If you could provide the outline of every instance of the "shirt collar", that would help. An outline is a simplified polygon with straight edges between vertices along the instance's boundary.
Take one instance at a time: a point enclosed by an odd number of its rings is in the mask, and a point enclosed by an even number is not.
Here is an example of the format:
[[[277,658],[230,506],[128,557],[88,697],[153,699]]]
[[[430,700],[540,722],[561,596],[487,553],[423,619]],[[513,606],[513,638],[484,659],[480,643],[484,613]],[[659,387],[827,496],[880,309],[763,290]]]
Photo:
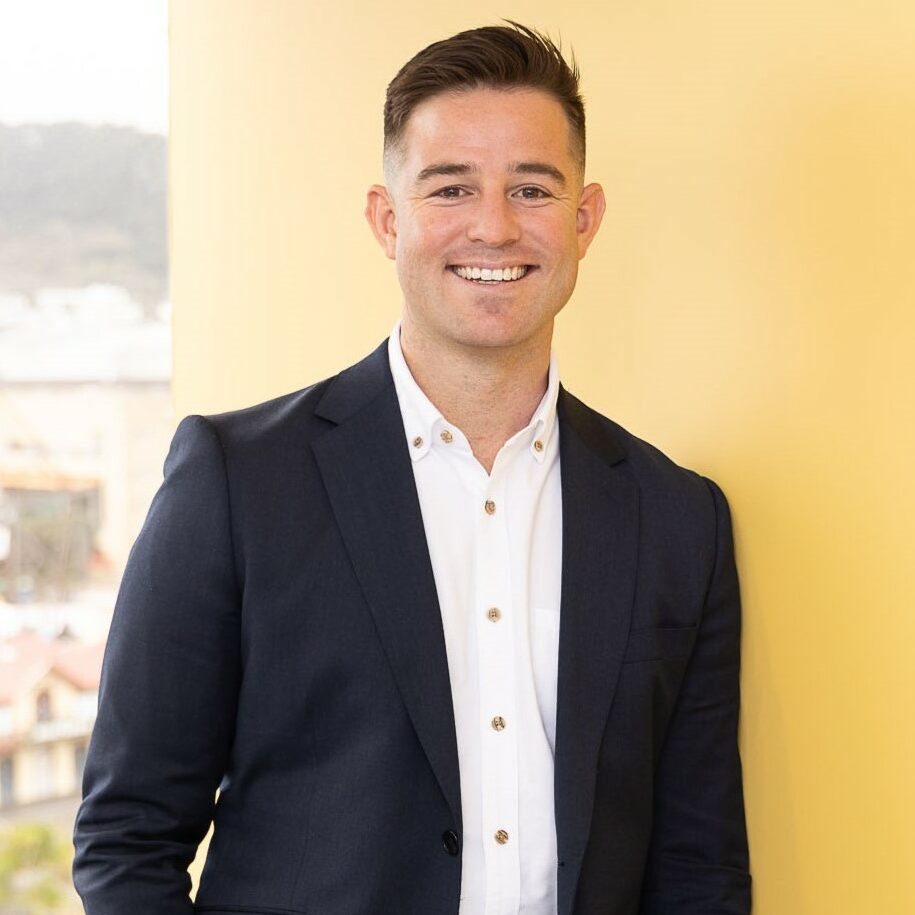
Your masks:
[[[411,373],[403,355],[400,343],[400,321],[397,321],[391,333],[388,343],[388,352],[390,365],[408,442],[410,456],[414,462],[425,456],[431,447],[434,425],[444,420],[442,414],[428,398],[416,382]]]
[[[388,341],[388,353],[391,370],[400,407],[411,458],[414,462],[423,458],[431,448],[435,435],[448,426],[447,422],[436,406],[432,403],[413,378],[402,351],[400,340],[401,321],[397,320]],[[545,460],[555,428],[556,422],[559,381],[558,365],[555,352],[551,350],[547,389],[528,425],[513,436],[510,442],[524,439],[532,456],[541,463]]]

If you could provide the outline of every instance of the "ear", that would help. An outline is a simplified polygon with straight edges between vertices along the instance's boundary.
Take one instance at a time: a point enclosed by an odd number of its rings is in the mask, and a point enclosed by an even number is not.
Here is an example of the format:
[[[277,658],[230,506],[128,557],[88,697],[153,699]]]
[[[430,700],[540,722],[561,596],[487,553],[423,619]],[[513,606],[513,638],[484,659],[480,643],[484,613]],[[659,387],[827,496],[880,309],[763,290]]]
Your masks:
[[[583,188],[577,210],[578,255],[579,259],[583,258],[601,223],[606,207],[606,203],[602,187],[596,183],[592,183]]]
[[[395,259],[396,245],[396,215],[391,197],[387,189],[381,185],[372,185],[367,192],[367,201],[365,211],[366,218],[375,236],[388,258]]]

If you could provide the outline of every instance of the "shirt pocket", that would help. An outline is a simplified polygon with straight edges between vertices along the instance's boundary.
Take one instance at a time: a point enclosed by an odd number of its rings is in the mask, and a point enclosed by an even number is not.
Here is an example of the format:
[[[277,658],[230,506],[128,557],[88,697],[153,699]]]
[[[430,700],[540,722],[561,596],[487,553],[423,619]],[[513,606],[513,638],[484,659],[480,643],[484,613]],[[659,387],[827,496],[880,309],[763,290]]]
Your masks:
[[[559,630],[560,622],[560,612],[559,608],[553,607],[533,607],[533,617],[535,630],[540,629],[545,630],[541,634],[548,638],[551,633],[555,637]]]
[[[531,641],[531,661],[535,690],[542,723],[551,751],[555,752],[555,726],[557,699],[558,673],[558,650],[560,623],[560,611],[558,607],[541,607],[532,607],[531,614],[532,624],[530,633]]]

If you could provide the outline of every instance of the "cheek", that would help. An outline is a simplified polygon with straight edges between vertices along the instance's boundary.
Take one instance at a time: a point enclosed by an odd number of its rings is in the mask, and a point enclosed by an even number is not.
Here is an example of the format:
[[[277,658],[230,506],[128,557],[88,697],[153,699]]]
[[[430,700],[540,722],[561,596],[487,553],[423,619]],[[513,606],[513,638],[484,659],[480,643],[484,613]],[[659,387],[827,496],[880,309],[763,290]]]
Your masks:
[[[460,230],[454,217],[446,211],[434,211],[430,210],[415,217],[411,222],[410,226],[403,239],[405,249],[427,258],[444,258],[448,247],[452,245]]]
[[[434,247],[433,236],[421,225],[412,225],[408,231],[402,231],[397,235],[396,246],[397,259],[406,264],[419,264],[429,258]]]
[[[564,257],[571,251],[577,251],[577,234],[575,226],[564,212],[553,210],[534,210],[522,224],[524,239],[533,244],[541,251],[547,252],[557,258]]]
[[[416,294],[423,288],[428,286],[434,279],[433,274],[440,271],[444,256],[444,246],[436,232],[436,227],[425,223],[412,223],[409,232],[400,232],[396,240],[395,263],[402,284],[410,287]]]

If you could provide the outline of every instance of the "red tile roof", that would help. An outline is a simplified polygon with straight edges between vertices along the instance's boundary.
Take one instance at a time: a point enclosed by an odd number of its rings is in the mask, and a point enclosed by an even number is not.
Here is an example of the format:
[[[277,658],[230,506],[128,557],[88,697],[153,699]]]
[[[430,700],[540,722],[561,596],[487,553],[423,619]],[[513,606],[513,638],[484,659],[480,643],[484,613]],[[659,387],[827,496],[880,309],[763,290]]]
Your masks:
[[[10,704],[35,685],[47,672],[53,671],[82,691],[92,691],[98,689],[104,643],[87,644],[71,639],[51,639],[29,630],[25,630],[13,637],[0,641],[0,705]]]

